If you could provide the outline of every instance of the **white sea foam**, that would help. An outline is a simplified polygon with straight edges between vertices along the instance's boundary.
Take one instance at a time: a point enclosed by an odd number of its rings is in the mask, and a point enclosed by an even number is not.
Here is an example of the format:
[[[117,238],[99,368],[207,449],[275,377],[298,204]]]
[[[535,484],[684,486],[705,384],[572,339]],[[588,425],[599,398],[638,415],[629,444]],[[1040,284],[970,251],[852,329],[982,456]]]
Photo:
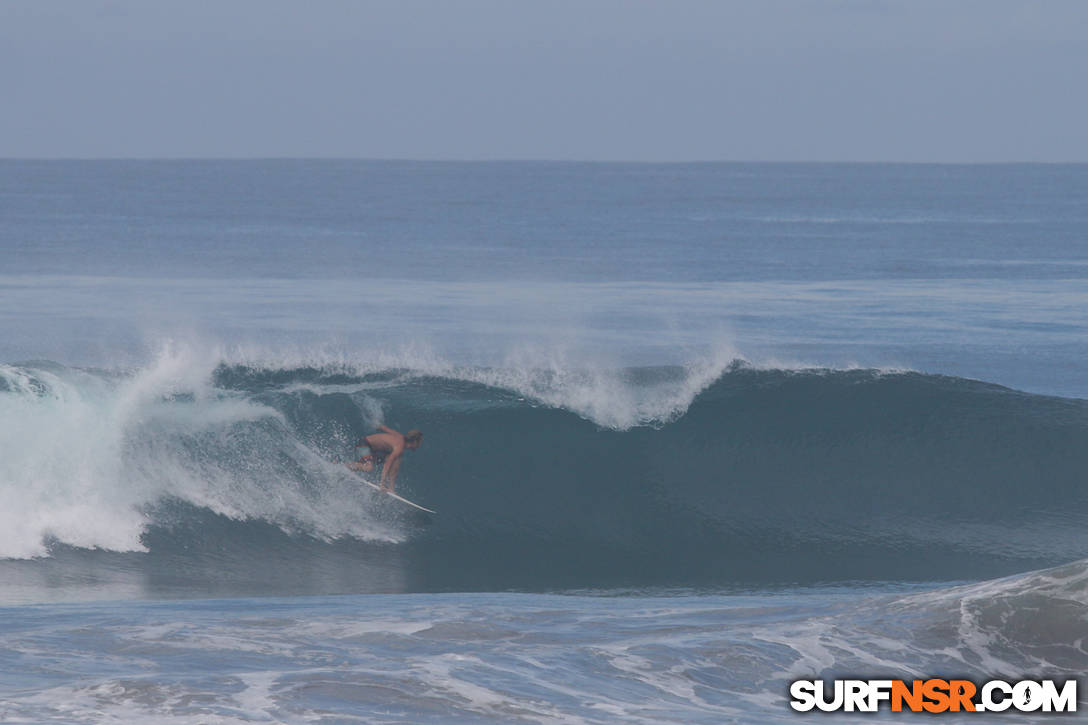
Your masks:
[[[103,374],[51,365],[0,365],[0,380],[7,392],[0,392],[0,491],[5,505],[0,510],[0,559],[46,556],[50,539],[78,547],[142,552],[141,536],[149,523],[148,508],[166,498],[176,498],[236,519],[259,518],[326,539],[344,535],[395,541],[401,536],[394,527],[370,518],[351,478],[290,435],[281,415],[273,408],[211,388],[211,373],[219,362],[216,352],[172,345],[164,347],[149,365],[126,374]],[[322,484],[308,491],[284,468],[285,459]]]
[[[59,719],[69,722],[300,722],[327,719],[333,702],[339,720],[382,721],[395,712],[405,721],[527,722],[748,723],[806,720],[789,709],[785,696],[790,680],[864,673],[910,679],[954,674],[981,680],[1011,671],[1019,678],[1046,673],[1056,678],[1081,674],[1088,654],[1069,632],[1082,632],[1088,561],[996,581],[911,594],[851,591],[849,587],[738,595],[691,595],[674,599],[507,594],[379,596],[87,605],[15,610],[0,637],[0,647],[33,664],[17,692],[0,693],[0,716],[15,723]],[[1060,644],[1072,658],[1056,663],[1039,656]],[[75,675],[72,683],[56,685],[56,667]],[[241,670],[222,667],[223,661],[240,663]]]
[[[331,375],[365,376],[380,373],[399,373],[396,377],[386,380],[339,384],[289,383],[282,388],[284,392],[343,393],[370,393],[419,377],[435,377],[470,382],[509,391],[540,405],[568,410],[603,427],[622,430],[641,425],[658,425],[672,421],[684,414],[697,397],[736,363],[753,369],[790,371],[807,374],[829,373],[844,370],[871,370],[878,375],[897,375],[912,371],[906,366],[869,367],[854,363],[833,366],[808,360],[775,356],[750,357],[723,339],[708,349],[692,353],[676,374],[666,374],[655,380],[632,379],[631,370],[600,360],[587,360],[576,352],[559,347],[520,346],[505,354],[500,365],[483,367],[455,364],[426,346],[412,345],[387,350],[351,352],[333,347],[311,350],[250,347],[221,349],[224,362],[269,370],[316,369]],[[359,397],[367,415],[379,420],[383,411],[372,398]]]
[[[726,371],[730,365],[745,358],[732,346],[722,341],[707,352],[695,354],[683,365],[681,374],[652,382],[632,382],[624,369],[598,361],[587,361],[574,352],[558,347],[521,346],[507,353],[499,366],[484,367],[455,364],[426,346],[410,345],[386,350],[350,352],[332,347],[310,349],[243,346],[220,350],[224,362],[260,369],[283,370],[306,368],[358,376],[400,370],[400,381],[420,377],[437,377],[476,383],[510,391],[546,406],[569,410],[604,427],[621,430],[640,425],[665,423],[684,413],[695,398]],[[369,383],[317,387],[308,383],[291,383],[284,390],[306,389],[314,392],[357,392],[379,389],[389,383]]]

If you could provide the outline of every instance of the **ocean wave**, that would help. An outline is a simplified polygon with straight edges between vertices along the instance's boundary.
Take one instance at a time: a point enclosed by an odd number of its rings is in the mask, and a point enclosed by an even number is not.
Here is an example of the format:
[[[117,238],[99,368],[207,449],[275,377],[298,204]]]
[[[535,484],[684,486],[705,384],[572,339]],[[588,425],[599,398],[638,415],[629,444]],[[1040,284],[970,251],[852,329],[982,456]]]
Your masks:
[[[415,571],[421,588],[540,587],[903,578],[975,578],[1078,559],[1087,555],[1088,495],[1080,475],[1087,463],[1088,402],[1028,394],[984,382],[906,371],[759,368],[718,358],[684,366],[597,371],[548,367],[495,368],[255,365],[174,351],[146,368],[127,372],[78,370],[47,362],[0,366],[0,480],[5,490],[0,557],[46,557],[59,546],[199,557],[213,528],[216,548],[248,547],[248,537],[260,536],[262,551],[285,551],[347,540],[396,550],[397,565]],[[426,445],[408,456],[398,490],[440,513],[426,526],[389,512],[334,460],[350,455],[353,442],[380,423],[424,429]]]

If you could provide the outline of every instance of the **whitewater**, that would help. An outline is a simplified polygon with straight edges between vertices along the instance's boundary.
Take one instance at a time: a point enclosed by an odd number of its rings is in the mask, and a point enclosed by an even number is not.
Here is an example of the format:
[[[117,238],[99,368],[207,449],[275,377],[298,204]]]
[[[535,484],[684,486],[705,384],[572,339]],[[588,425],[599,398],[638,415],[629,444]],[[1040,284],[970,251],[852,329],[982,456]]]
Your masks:
[[[317,161],[217,162],[2,162],[0,171],[0,718],[6,722],[792,722],[786,694],[793,678],[1080,677],[1088,667],[1088,333],[1087,166],[451,164]],[[423,429],[425,445],[407,455],[397,491],[439,513],[429,516],[394,506],[339,463],[377,425]]]

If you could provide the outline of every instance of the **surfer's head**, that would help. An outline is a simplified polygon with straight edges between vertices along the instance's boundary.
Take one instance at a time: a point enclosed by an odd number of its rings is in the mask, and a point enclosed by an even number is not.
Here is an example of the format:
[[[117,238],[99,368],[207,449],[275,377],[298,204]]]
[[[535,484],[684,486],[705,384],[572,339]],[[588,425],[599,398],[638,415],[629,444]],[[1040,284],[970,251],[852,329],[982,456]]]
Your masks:
[[[406,448],[413,450],[418,449],[421,444],[423,439],[423,435],[421,431],[417,429],[412,429],[405,434],[404,437]]]

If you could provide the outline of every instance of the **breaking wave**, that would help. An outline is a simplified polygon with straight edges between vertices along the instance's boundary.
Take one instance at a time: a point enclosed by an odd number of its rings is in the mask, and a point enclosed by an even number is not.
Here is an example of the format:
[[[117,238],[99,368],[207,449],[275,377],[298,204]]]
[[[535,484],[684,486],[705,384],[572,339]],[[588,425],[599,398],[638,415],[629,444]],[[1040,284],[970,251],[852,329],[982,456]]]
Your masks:
[[[137,552],[148,561],[169,556],[194,570],[214,551],[216,568],[253,567],[254,557],[286,557],[285,568],[335,550],[365,556],[406,573],[408,589],[453,589],[720,584],[741,581],[982,578],[1067,562],[1088,556],[1088,492],[1081,473],[1088,468],[1088,402],[1033,395],[978,381],[906,371],[755,368],[739,361],[706,361],[686,366],[613,370],[423,367],[255,364],[167,351],[152,366],[128,371],[78,369],[41,361],[0,366],[0,558],[71,557],[77,551]],[[423,521],[385,504],[333,460],[347,456],[354,441],[380,424],[424,429],[425,445],[406,460],[398,490],[440,513]]]

